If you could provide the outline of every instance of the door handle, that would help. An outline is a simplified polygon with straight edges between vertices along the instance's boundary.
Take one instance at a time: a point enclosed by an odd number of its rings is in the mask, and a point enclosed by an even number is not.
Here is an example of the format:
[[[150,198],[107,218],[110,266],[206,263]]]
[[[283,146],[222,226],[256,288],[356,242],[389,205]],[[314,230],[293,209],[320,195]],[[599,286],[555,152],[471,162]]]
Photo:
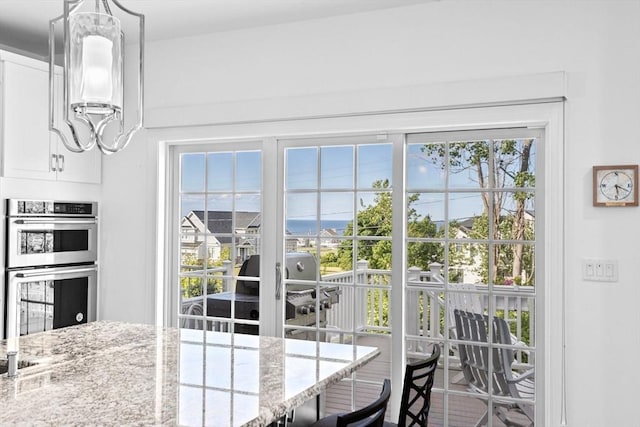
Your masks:
[[[281,263],[277,261],[276,266],[276,291],[275,296],[276,300],[280,300],[281,298],[282,280],[281,267]]]
[[[59,165],[59,169],[57,169],[61,172],[64,171],[65,163],[65,159],[64,155],[58,155],[58,157],[60,161]]]
[[[58,157],[56,154],[52,154],[51,156],[50,167],[51,171],[56,172],[57,170],[58,161]]]

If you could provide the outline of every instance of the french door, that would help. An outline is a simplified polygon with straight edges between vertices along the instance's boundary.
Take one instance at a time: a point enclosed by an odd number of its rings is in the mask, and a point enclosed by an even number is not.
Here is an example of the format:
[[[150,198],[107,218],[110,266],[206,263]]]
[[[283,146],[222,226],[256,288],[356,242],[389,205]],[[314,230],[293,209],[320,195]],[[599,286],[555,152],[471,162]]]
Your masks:
[[[183,327],[231,332],[257,333],[259,325],[259,306],[260,284],[259,263],[251,263],[251,271],[241,270],[243,263],[250,259],[257,260],[262,252],[262,239],[261,235],[263,206],[262,173],[262,145],[255,143],[245,143],[240,149],[226,144],[186,147],[179,150],[174,159],[175,167],[179,172],[179,186],[177,204],[179,227],[179,287],[179,325]],[[237,298],[236,287],[241,287],[245,292]],[[264,315],[262,321],[269,321]]]
[[[375,361],[327,393],[323,405],[327,412],[343,412],[365,404],[377,395],[383,378],[390,378],[391,322],[388,309],[391,303],[392,263],[391,250],[393,226],[391,211],[394,176],[394,138],[368,135],[355,137],[287,139],[228,144],[218,143],[178,147],[174,157],[174,168],[178,171],[176,219],[179,223],[178,322],[181,327],[243,333],[274,333],[289,338],[353,345],[374,345],[383,352]],[[275,159],[275,164],[266,164],[265,159]]]
[[[391,290],[393,282],[392,261],[393,216],[391,210],[395,178],[394,142],[400,141],[399,136],[358,136],[288,139],[280,140],[278,148],[284,167],[282,194],[283,245],[287,257],[284,277],[285,315],[283,328],[285,336],[351,345],[355,352],[358,345],[375,346],[381,350],[380,356],[357,372],[350,378],[330,387],[324,395],[324,413],[347,412],[366,405],[379,395],[383,379],[391,377],[392,324],[389,309],[392,302]],[[316,262],[312,278],[305,276],[306,268],[300,272],[289,258],[297,259],[305,254]],[[311,311],[316,317],[308,323],[294,313],[299,309]],[[296,301],[306,295],[316,296],[309,307],[301,307]]]
[[[488,425],[500,425],[508,419],[535,422],[536,388],[534,379],[529,394],[507,394],[490,380],[483,389],[469,375],[464,349],[486,356],[485,380],[499,374],[498,353],[513,354],[509,371],[512,376],[537,369],[536,322],[540,314],[537,270],[541,268],[540,233],[543,215],[534,208],[544,182],[538,171],[542,132],[524,128],[460,132],[289,138],[176,146],[172,162],[179,178],[174,186],[175,202],[178,314],[179,325],[186,328],[268,334],[315,341],[379,347],[382,355],[348,379],[328,389],[323,404],[326,413],[344,412],[368,404],[379,394],[383,378],[393,378],[397,409],[404,364],[430,356],[434,346],[440,346],[442,354],[432,397],[431,419],[438,425],[471,425],[485,417]],[[485,338],[469,344],[456,326],[456,312],[472,313],[484,319]],[[501,343],[491,325],[495,318],[506,321],[512,340]]]
[[[423,359],[433,346],[440,346],[442,355],[431,398],[430,420],[436,425],[534,425],[536,421],[536,374],[540,375],[538,368],[537,319],[541,312],[540,301],[541,275],[537,274],[543,262],[541,241],[542,211],[536,209],[544,183],[544,176],[538,173],[543,138],[540,129],[506,129],[458,132],[407,134],[405,150],[405,268],[407,272],[404,289],[405,345],[407,360]]]

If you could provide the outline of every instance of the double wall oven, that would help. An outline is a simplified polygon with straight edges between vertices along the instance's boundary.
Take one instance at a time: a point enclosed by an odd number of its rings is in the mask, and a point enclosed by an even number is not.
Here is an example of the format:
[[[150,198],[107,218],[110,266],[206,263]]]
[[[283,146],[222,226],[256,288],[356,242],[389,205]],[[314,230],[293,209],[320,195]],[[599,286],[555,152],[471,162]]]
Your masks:
[[[6,298],[5,317],[5,337],[7,338],[94,321],[96,317],[97,271],[97,202],[64,202],[8,199],[6,203],[5,294]]]

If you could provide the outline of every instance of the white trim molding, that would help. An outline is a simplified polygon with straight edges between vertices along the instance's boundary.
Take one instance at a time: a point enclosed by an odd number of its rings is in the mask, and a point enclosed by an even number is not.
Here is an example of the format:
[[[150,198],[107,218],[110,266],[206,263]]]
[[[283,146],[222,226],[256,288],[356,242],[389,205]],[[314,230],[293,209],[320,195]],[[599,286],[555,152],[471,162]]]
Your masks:
[[[145,110],[146,129],[217,125],[244,124],[282,121],[387,114],[491,106],[542,103],[564,99],[566,95],[566,76],[564,72],[543,73],[460,81],[443,82],[421,85],[383,88],[263,99],[253,99],[202,105],[159,106]]]

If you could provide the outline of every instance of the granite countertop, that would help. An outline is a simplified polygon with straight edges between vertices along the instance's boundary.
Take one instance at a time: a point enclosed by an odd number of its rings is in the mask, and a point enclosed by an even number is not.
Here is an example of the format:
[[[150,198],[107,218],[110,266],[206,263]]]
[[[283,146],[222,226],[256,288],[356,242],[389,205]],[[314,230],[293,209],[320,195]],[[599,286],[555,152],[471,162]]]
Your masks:
[[[16,379],[0,375],[0,424],[59,425],[159,425],[259,426],[268,424],[304,402],[374,358],[380,353],[376,348],[248,335],[201,331],[116,322],[99,321],[87,324],[40,333],[0,342],[0,357],[17,348],[20,360],[37,364],[21,369]]]

